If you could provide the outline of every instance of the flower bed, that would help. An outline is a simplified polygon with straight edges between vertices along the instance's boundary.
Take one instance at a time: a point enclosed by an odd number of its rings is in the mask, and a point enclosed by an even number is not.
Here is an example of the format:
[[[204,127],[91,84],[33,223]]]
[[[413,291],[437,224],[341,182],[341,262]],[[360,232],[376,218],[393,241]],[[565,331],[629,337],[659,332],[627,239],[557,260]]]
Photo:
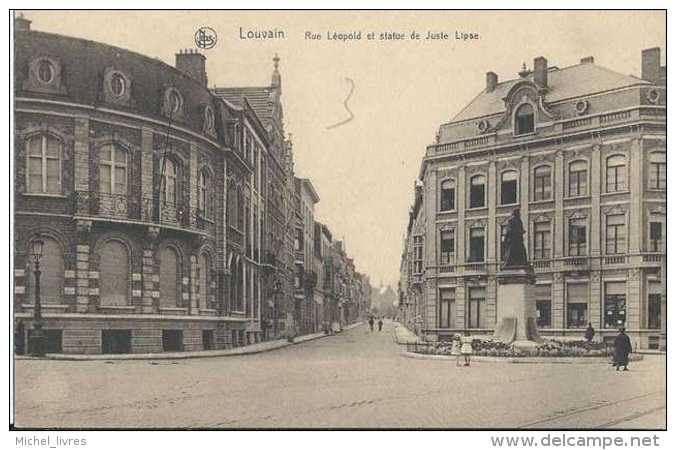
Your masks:
[[[474,355],[479,356],[502,357],[607,357],[613,354],[612,346],[601,343],[589,343],[583,340],[575,341],[561,341],[554,339],[549,339],[528,349],[522,349],[516,348],[512,345],[497,341],[478,339],[474,339],[472,345]],[[420,354],[451,355],[451,342],[424,342],[407,344],[407,351]]]

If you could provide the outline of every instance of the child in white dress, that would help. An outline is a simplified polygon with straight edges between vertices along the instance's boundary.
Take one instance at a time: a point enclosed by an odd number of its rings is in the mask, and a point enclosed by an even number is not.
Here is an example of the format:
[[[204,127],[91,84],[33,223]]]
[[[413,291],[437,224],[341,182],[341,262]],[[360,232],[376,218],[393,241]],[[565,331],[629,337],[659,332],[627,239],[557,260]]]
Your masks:
[[[460,366],[460,361],[462,353],[461,352],[460,336],[456,334],[456,335],[453,336],[452,341],[451,354],[452,356],[456,356],[456,366]]]
[[[464,366],[470,366],[470,358],[473,352],[472,342],[473,340],[470,335],[469,331],[465,331],[464,336],[462,336],[460,340],[462,345],[461,348],[461,352],[464,357],[464,362],[465,360]]]

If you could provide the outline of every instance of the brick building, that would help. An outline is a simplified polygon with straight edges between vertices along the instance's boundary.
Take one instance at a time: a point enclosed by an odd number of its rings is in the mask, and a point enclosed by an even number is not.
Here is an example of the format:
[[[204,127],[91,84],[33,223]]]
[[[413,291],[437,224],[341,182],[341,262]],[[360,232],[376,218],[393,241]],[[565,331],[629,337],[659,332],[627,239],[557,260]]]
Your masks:
[[[42,300],[49,351],[69,353],[136,353],[226,348],[280,335],[289,321],[286,312],[292,301],[288,224],[295,211],[289,201],[289,174],[293,167],[290,143],[284,139],[281,104],[281,78],[276,57],[271,84],[264,88],[207,89],[206,57],[192,50],[176,53],[176,67],[130,51],[91,41],[31,30],[30,21],[17,17],[15,25],[15,234],[14,313],[30,335],[34,306],[33,265],[28,250],[38,234],[46,242],[42,264]]]
[[[603,338],[614,336],[623,325],[639,348],[655,348],[666,345],[665,245],[666,217],[666,67],[660,66],[660,49],[643,50],[641,78],[623,75],[596,64],[592,57],[583,58],[579,64],[562,68],[549,66],[545,57],[535,58],[532,71],[524,68],[515,79],[499,82],[496,73],[486,73],[486,88],[449,122],[441,125],[435,143],[427,147],[421,166],[402,256],[400,288],[400,314],[427,339],[445,339],[456,331],[468,329],[477,334],[492,333],[499,301],[496,297],[496,274],[500,266],[502,229],[513,209],[518,207],[527,232],[525,242],[538,279],[535,288],[539,330],[544,335],[581,335],[590,322]]]

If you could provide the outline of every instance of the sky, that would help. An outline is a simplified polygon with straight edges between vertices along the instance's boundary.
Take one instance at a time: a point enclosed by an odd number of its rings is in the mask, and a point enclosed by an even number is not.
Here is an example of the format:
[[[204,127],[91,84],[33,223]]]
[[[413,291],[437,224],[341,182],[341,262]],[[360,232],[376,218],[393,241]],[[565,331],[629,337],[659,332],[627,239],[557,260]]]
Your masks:
[[[485,72],[494,71],[501,81],[516,78],[523,62],[531,69],[534,57],[545,56],[550,64],[562,67],[577,64],[582,57],[594,56],[595,63],[625,74],[640,75],[641,49],[658,46],[662,48],[662,65],[666,58],[666,18],[664,12],[637,11],[541,12],[452,11],[448,12],[376,12],[372,11],[338,12],[259,12],[195,11],[150,12],[24,11],[33,29],[79,37],[110,44],[158,58],[173,66],[178,49],[195,48],[194,33],[200,26],[210,26],[219,36],[215,47],[206,51],[209,86],[262,86],[270,83],[273,55],[279,54],[285,129],[293,140],[296,176],[310,178],[321,199],[315,210],[316,219],[328,225],[335,238],[344,240],[358,270],[369,275],[373,284],[397,284],[403,236],[413,195],[413,187],[426,146],[432,143],[439,125],[448,121],[485,87]],[[273,29],[285,31],[285,39],[241,39],[242,32]],[[327,40],[327,33],[347,33],[361,31],[361,40]],[[388,32],[405,33],[409,40],[378,40],[380,33]],[[342,126],[331,126],[350,117],[343,104],[353,87],[349,79],[355,84],[347,104],[354,117]],[[425,40],[427,32],[447,32],[448,40]],[[456,40],[454,33],[478,33],[479,39]],[[304,39],[306,32],[320,34],[321,40]],[[410,40],[411,32],[420,33],[421,40]],[[375,32],[375,40],[367,40],[368,32]]]

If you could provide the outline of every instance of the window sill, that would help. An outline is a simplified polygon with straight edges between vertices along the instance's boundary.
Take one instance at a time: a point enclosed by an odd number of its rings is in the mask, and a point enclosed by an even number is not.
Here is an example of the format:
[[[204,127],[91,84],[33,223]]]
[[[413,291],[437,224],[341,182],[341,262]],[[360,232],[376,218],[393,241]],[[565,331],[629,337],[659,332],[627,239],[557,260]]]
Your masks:
[[[163,312],[187,312],[188,310],[188,308],[182,307],[159,307],[159,311],[162,313]]]
[[[646,190],[647,192],[662,193],[666,193],[667,191],[667,189],[655,188],[647,188]]]
[[[438,210],[438,214],[442,214],[455,213],[457,212],[457,209],[451,209],[449,210]]]
[[[568,196],[564,197],[564,200],[587,200],[591,198],[591,196],[589,195],[580,195],[576,196]]]
[[[475,207],[467,208],[466,212],[467,211],[468,211],[472,212],[475,211],[488,210],[488,207],[486,206],[481,206],[479,207]]]
[[[601,193],[601,196],[609,196],[623,194],[628,194],[631,192],[628,190],[618,190],[620,191],[605,192]]]
[[[136,308],[135,306],[131,305],[101,305],[97,307],[100,310],[135,310]]]
[[[518,206],[521,204],[517,202],[515,203],[499,204],[498,206],[499,208],[506,207],[511,207]]]
[[[25,192],[24,191],[23,196],[32,197],[37,197],[56,198],[66,198],[68,197],[64,194],[56,193],[39,193]]]
[[[536,204],[534,205],[540,204],[544,204],[553,202],[555,200],[552,198],[548,198],[550,199],[533,200],[529,203],[532,204]]]
[[[537,135],[537,132],[535,131],[531,132],[518,134],[514,134],[513,132],[513,138],[518,138],[531,137]]]

